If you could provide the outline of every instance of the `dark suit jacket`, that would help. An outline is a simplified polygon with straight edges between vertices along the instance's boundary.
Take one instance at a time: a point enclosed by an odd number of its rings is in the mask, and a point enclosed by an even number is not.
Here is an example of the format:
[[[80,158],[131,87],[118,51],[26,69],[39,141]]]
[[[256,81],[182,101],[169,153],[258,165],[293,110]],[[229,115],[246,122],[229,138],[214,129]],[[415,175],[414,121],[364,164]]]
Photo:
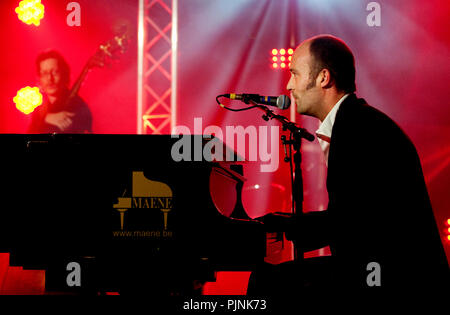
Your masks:
[[[52,133],[92,133],[92,115],[90,109],[83,99],[82,99],[77,95],[66,105],[66,101],[69,91],[65,91],[65,95],[53,104],[47,102],[37,108],[32,114],[32,119],[29,127],[27,133],[31,134]],[[68,129],[62,132],[58,127],[45,123],[45,117],[47,113],[56,113],[62,111],[67,111],[75,114],[72,118],[72,124]]]
[[[327,183],[329,202],[327,210],[306,215],[296,223],[296,238],[311,250],[329,243],[333,258],[333,281],[338,286],[367,287],[366,279],[371,271],[366,269],[369,262],[377,262],[381,268],[381,286],[410,288],[428,286],[435,286],[448,280],[449,269],[436,224],[424,180],[419,157],[413,144],[397,124],[384,114],[352,94],[345,99],[338,111],[332,133],[329,155]]]

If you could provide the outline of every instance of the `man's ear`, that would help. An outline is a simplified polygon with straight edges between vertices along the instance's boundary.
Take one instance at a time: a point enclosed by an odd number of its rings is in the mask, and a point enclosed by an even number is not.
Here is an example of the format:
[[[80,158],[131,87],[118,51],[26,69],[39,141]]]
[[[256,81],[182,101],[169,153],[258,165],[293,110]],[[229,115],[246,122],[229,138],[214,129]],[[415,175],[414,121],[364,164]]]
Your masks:
[[[325,68],[320,71],[320,72],[317,79],[318,79],[318,82],[322,88],[331,88],[333,80],[332,80],[330,72],[328,69]]]

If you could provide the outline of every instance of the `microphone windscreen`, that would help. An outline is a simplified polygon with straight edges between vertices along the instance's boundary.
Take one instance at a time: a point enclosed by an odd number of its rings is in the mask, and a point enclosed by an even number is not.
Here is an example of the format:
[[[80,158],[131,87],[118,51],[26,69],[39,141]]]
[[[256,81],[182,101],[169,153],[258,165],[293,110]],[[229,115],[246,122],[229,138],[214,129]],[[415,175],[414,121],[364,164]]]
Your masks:
[[[290,107],[291,103],[290,97],[289,97],[285,95],[280,95],[277,99],[277,107],[282,110],[287,109]]]

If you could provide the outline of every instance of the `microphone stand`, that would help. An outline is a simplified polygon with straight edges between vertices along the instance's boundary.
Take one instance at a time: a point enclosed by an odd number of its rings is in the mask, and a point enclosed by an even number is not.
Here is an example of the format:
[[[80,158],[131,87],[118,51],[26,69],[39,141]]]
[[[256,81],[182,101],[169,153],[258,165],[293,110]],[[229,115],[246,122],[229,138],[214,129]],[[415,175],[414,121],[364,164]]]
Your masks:
[[[300,223],[303,213],[303,202],[304,198],[303,187],[303,182],[301,164],[302,159],[301,152],[301,140],[305,139],[311,142],[316,138],[305,129],[298,126],[294,123],[290,121],[284,116],[276,114],[266,106],[258,104],[252,100],[248,99],[242,100],[247,104],[251,103],[254,106],[264,111],[266,113],[261,117],[266,121],[274,119],[278,121],[282,124],[283,131],[290,130],[290,138],[288,141],[284,135],[281,139],[285,149],[285,157],[284,161],[290,163],[290,169],[292,200],[292,207],[293,219]],[[304,253],[300,238],[294,242],[294,260],[300,265],[303,261]],[[289,146],[289,153],[294,149],[294,153],[293,157],[294,163],[294,171],[293,173],[291,154],[287,155],[286,146]],[[292,177],[294,172],[294,179]]]

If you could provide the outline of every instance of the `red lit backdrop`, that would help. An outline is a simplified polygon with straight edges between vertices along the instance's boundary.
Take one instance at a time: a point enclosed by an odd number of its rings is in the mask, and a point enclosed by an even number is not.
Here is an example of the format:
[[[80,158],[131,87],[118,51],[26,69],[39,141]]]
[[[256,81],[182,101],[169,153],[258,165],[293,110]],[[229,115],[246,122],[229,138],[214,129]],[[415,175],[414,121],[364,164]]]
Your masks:
[[[339,0],[308,1],[282,0],[183,0],[178,2],[177,124],[193,128],[194,117],[203,118],[203,126],[216,125],[224,128],[228,125],[255,126],[278,126],[275,122],[263,122],[260,112],[249,111],[238,114],[226,111],[216,105],[215,96],[226,93],[258,93],[264,95],[287,94],[288,71],[281,71],[281,55],[279,50],[293,48],[304,39],[317,34],[328,33],[341,37],[355,53],[357,73],[357,94],[370,104],[391,116],[408,134],[418,149],[437,222],[444,241],[447,237],[450,202],[450,114],[448,84],[450,69],[449,3],[445,1],[377,1],[381,8],[381,26],[367,26],[367,1]],[[81,26],[68,26],[66,6],[69,1],[45,0],[45,15],[39,27],[22,23],[14,11],[20,1],[6,0],[0,3],[2,49],[0,53],[1,85],[0,104],[0,133],[24,133],[29,122],[29,117],[18,111],[12,101],[18,90],[26,86],[37,86],[34,59],[39,52],[48,48],[55,48],[65,56],[72,68],[72,82],[99,44],[112,36],[114,25],[124,20],[129,21],[133,34],[137,34],[138,1],[79,0],[81,8]],[[136,133],[137,45],[134,37],[126,54],[109,68],[92,70],[80,92],[93,111],[95,133]],[[290,185],[288,165],[283,162],[283,153],[280,149],[280,167],[276,173],[260,173],[258,162],[245,168],[245,174],[248,179],[244,187],[244,205],[251,217],[260,216],[269,211],[290,211]],[[303,144],[303,167],[305,182],[305,210],[322,210],[327,205],[325,185],[326,168],[319,145],[315,142]],[[318,120],[302,117],[295,118],[312,133],[318,128]],[[289,250],[283,250],[271,258],[274,263],[289,259]],[[450,257],[450,244],[445,241],[446,257]],[[241,106],[235,100],[231,106]]]

